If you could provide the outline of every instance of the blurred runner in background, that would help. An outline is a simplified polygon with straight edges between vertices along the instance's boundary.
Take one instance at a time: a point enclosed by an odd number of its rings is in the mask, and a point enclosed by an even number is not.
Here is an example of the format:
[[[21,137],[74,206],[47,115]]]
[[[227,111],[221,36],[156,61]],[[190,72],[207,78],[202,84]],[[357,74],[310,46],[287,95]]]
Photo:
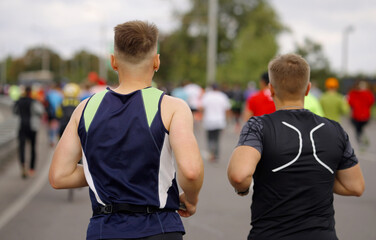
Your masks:
[[[219,154],[220,148],[220,138],[221,132],[226,126],[226,113],[230,110],[231,106],[230,102],[226,94],[220,91],[217,84],[213,84],[210,89],[205,92],[202,98],[203,122],[203,126],[207,133],[207,143],[210,155],[209,160],[210,162],[214,162],[218,161]]]
[[[309,110],[313,113],[315,114],[323,117],[324,115],[324,113],[321,105],[318,99],[312,93],[308,93],[308,94],[309,95],[305,96],[304,103],[304,108]]]
[[[234,119],[235,123],[235,133],[239,133],[241,129],[241,122],[242,124],[241,114],[243,109],[244,101],[244,92],[239,85],[240,84],[235,84],[235,86],[228,92],[228,96],[230,100],[231,106],[232,118]]]
[[[253,95],[249,98],[247,100],[246,106],[244,110],[243,117],[243,119],[246,123],[250,117],[255,116],[260,116],[266,114],[273,113],[275,110],[275,106],[273,100],[271,96],[269,86],[268,88],[269,81],[269,77],[267,72],[266,72],[261,75],[261,78],[259,82],[260,86],[260,91]]]
[[[77,84],[73,83],[69,83],[64,86],[63,90],[64,98],[61,103],[58,107],[56,111],[56,116],[59,121],[59,137],[61,137],[73,113],[75,108],[79,105],[80,101],[79,98],[80,92],[80,88]]]
[[[203,89],[198,85],[194,83],[189,83],[185,85],[184,88],[185,91],[188,96],[188,104],[193,114],[194,118],[195,121],[201,120],[201,114],[199,110],[201,106],[201,98],[203,93]]]
[[[358,142],[363,148],[368,146],[369,142],[367,136],[363,132],[364,127],[366,126],[370,119],[371,115],[371,108],[374,103],[374,96],[372,92],[369,88],[368,82],[363,80],[359,80],[361,81],[357,81],[354,87],[348,94],[348,101],[352,111],[351,118],[352,123],[356,131],[356,137]]]
[[[340,117],[348,113],[349,109],[349,107],[344,96],[341,94],[337,92],[337,91],[339,87],[339,83],[337,79],[335,78],[330,78],[326,79],[325,84],[326,92],[322,94],[321,99],[320,97],[320,102],[324,112],[324,117],[325,117],[338,122],[340,121]]]
[[[26,178],[28,176],[34,176],[35,172],[36,162],[37,156],[36,149],[37,131],[39,130],[41,121],[42,114],[44,113],[43,105],[39,102],[31,98],[32,92],[31,86],[26,86],[24,95],[14,104],[14,113],[20,116],[20,122],[18,134],[19,146],[19,157],[21,165],[21,172],[22,178]],[[27,141],[31,142],[30,143],[30,164],[29,171],[27,172],[25,160],[25,146]]]
[[[63,99],[63,96],[61,92],[61,88],[59,83],[54,83],[56,84],[53,84],[52,88],[47,91],[46,98],[46,106],[48,118],[48,128],[49,142],[51,147],[55,146],[57,140],[57,136],[59,127],[58,121],[56,117],[56,112],[57,108],[61,103]]]

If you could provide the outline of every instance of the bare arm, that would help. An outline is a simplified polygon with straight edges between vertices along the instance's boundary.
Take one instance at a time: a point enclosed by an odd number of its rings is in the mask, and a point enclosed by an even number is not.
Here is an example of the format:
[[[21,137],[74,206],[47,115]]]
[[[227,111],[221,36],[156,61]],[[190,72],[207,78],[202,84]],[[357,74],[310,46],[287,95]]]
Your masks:
[[[261,157],[260,152],[254,148],[249,146],[238,146],[233,152],[227,170],[228,178],[232,186],[239,192],[244,192],[248,193],[247,191],[249,188],[252,181],[252,178],[257,165]],[[246,194],[238,194],[241,195],[248,195]]]
[[[365,184],[363,175],[360,167],[359,164],[356,165],[350,168],[343,170],[338,170],[335,177],[334,187],[333,192],[340,195],[349,196],[361,196],[363,193],[365,188]]]
[[[186,103],[178,99],[174,99],[166,96],[165,103],[168,102],[167,108],[173,109],[172,114],[171,121],[169,125],[170,139],[170,143],[177,162],[178,174],[178,181],[180,186],[184,192],[180,197],[180,201],[186,206],[187,210],[179,210],[179,214],[184,217],[188,217],[194,214],[196,210],[196,206],[198,202],[198,196],[203,183],[204,169],[198,145],[193,132],[193,117],[191,111]]]
[[[56,189],[76,188],[81,187],[87,186],[82,165],[78,164],[82,156],[80,140],[77,131],[78,123],[84,106],[85,106],[86,101],[84,101],[76,108],[55,150],[50,168],[49,175],[49,180],[52,187]]]

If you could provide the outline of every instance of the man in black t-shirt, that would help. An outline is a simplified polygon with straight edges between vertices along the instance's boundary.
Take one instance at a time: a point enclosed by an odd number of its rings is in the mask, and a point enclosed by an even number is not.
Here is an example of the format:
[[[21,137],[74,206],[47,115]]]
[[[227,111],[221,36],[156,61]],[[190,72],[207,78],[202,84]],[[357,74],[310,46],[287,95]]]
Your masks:
[[[19,124],[18,134],[19,150],[19,157],[21,165],[21,175],[24,179],[28,176],[33,176],[35,173],[35,168],[37,156],[36,151],[36,143],[37,131],[39,128],[40,123],[40,119],[43,113],[43,106],[37,101],[32,98],[32,89],[30,85],[25,88],[25,93],[15,104],[13,109],[14,113],[18,115],[20,119]],[[26,170],[25,157],[26,141],[30,141],[30,166],[28,174]]]
[[[305,60],[299,56],[292,54],[286,54],[275,58],[269,64],[270,89],[277,112],[270,114],[250,118],[243,128],[238,144],[231,157],[228,168],[229,181],[239,195],[244,196],[248,194],[252,178],[254,179],[254,191],[251,209],[252,213],[252,228],[247,239],[258,240],[318,240],[336,240],[333,201],[333,192],[340,195],[361,196],[364,190],[364,179],[356,157],[349,141],[348,135],[337,122],[315,115],[308,110],[304,109],[304,98],[308,93],[310,88],[309,77],[309,66]]]

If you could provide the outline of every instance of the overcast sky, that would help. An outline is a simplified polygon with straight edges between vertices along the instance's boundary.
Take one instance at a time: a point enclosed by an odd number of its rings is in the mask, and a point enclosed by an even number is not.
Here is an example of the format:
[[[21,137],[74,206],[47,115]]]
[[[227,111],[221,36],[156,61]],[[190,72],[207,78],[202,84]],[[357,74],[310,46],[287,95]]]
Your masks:
[[[103,55],[106,51],[105,45],[112,40],[114,25],[129,20],[137,19],[153,21],[164,32],[170,31],[178,25],[173,16],[173,9],[183,11],[189,7],[187,0],[59,0],[0,0],[0,61],[8,54],[21,57],[29,47],[45,44],[66,58],[71,56],[77,50],[86,49]],[[291,33],[283,34],[280,38],[281,53],[291,52],[296,42],[301,43],[306,36],[322,44],[333,69],[340,71],[342,66],[342,46],[344,29],[348,26],[352,26],[353,31],[348,34],[348,72],[353,73],[363,72],[370,74],[376,74],[376,1],[366,0],[317,0],[313,1],[291,0],[270,0],[283,23],[291,29]]]

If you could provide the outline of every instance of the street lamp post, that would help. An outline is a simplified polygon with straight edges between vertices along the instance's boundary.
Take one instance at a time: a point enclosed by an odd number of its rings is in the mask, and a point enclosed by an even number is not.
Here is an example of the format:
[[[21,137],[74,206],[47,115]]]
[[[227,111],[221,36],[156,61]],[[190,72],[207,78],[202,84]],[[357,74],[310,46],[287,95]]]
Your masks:
[[[343,33],[343,37],[342,54],[342,75],[345,76],[347,75],[347,71],[348,57],[348,37],[350,33],[354,31],[354,29],[352,26],[348,26],[344,29]]]
[[[210,85],[215,82],[216,74],[217,49],[217,32],[218,10],[218,0],[209,0],[208,21],[208,40],[207,49],[208,47],[207,54],[207,85]]]
[[[1,80],[0,84],[3,85],[6,83],[7,69],[7,58],[4,58],[4,59],[1,65]]]

